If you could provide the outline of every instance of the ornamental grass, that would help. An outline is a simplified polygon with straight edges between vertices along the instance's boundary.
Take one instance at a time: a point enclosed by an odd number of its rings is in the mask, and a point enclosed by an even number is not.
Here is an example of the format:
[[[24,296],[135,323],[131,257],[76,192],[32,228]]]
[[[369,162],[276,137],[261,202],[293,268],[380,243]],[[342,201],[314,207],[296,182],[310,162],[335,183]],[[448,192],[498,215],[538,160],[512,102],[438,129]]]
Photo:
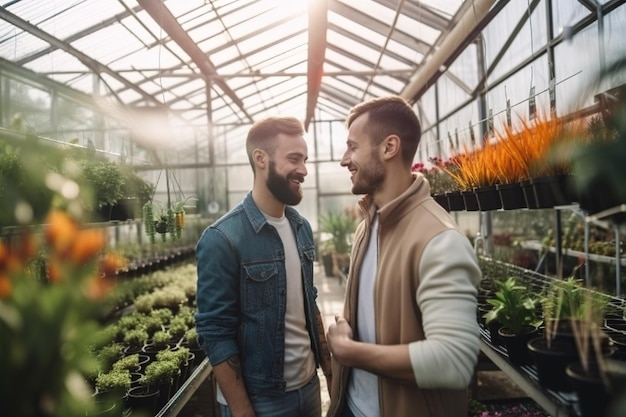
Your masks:
[[[533,178],[571,173],[571,165],[568,157],[579,143],[588,137],[582,120],[568,121],[544,114],[539,114],[533,121],[520,120],[520,128],[516,130],[506,124],[501,132],[496,132],[495,140],[485,140],[482,148],[472,150],[465,146],[462,152],[452,158],[453,169],[447,168],[446,172],[453,178],[461,191],[489,185],[513,183]],[[551,157],[558,143],[559,158]]]

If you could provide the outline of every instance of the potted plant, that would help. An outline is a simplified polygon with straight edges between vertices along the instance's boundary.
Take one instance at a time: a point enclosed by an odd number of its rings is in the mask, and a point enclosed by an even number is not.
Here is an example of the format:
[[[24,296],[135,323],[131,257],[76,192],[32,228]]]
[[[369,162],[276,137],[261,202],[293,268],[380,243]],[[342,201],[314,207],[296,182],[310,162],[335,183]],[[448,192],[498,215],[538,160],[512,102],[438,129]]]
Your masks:
[[[333,267],[333,276],[340,277],[347,274],[347,270],[349,266],[349,257],[352,244],[352,238],[358,224],[359,217],[355,214],[354,210],[346,208],[343,212],[330,212],[320,218],[320,231],[329,234],[332,247]]]
[[[525,286],[520,284],[517,278],[509,276],[506,280],[495,280],[496,290],[493,297],[486,300],[493,307],[485,316],[486,324],[496,320],[499,324],[498,335],[505,346],[511,362],[516,365],[524,365],[532,363],[532,358],[528,352],[526,345],[529,339],[536,335],[538,327],[541,323],[541,319],[537,316],[537,306],[540,299]]]
[[[102,394],[111,398],[116,398],[120,401],[131,386],[131,381],[130,372],[126,369],[115,369],[105,373],[100,373],[96,379],[96,383],[97,395]]]
[[[147,331],[141,328],[136,328],[127,331],[124,336],[124,340],[123,341],[126,345],[126,353],[138,353],[142,348],[147,341],[149,337]]]
[[[565,279],[552,279],[548,284],[542,299],[542,306],[545,326],[544,336],[532,339],[528,343],[528,347],[534,357],[540,382],[546,387],[557,390],[572,391],[572,386],[566,377],[566,367],[571,363],[589,360],[589,343],[593,343],[589,332],[593,327],[591,318],[598,316],[602,317],[607,306],[606,296],[592,291],[583,287],[582,281],[572,276]]]
[[[123,371],[125,370],[130,372],[134,372],[138,370],[139,366],[139,354],[135,353],[136,354],[131,354],[123,357],[117,360],[112,366],[112,371]]]
[[[117,204],[118,200],[124,197],[123,187],[124,181],[122,173],[117,164],[101,158],[86,158],[79,161],[82,172],[82,178],[90,196],[85,202],[86,206],[93,211],[94,215],[93,220],[100,221],[110,221],[111,207]]]
[[[180,371],[175,362],[170,360],[155,360],[147,365],[144,371],[144,375],[138,381],[140,385],[147,385],[150,391],[160,391],[156,402],[156,408],[160,409],[166,404],[170,397],[175,375]]]
[[[141,209],[144,204],[152,198],[154,191],[154,185],[140,177],[131,166],[125,165],[121,165],[117,167],[120,171],[122,184],[121,187],[121,195],[115,204],[111,207],[111,220],[117,220],[122,221],[141,217]]]
[[[583,316],[572,322],[573,335],[578,354],[578,360],[567,365],[565,372],[574,390],[577,394],[582,417],[592,417],[598,415],[606,415],[607,406],[612,396],[616,393],[607,368],[606,357],[610,355],[610,349],[608,345],[608,337],[602,329],[605,314],[608,304],[608,299],[601,294],[590,291],[585,291],[583,302],[584,307]]]

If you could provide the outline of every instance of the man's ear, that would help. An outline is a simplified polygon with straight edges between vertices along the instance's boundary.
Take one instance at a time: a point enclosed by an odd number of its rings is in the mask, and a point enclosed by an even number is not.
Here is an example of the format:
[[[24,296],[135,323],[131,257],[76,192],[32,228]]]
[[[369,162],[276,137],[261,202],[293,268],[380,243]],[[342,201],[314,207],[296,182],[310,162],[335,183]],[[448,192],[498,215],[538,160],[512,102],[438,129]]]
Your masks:
[[[255,166],[261,169],[264,169],[266,165],[267,159],[267,155],[263,150],[259,149],[255,149],[254,151],[253,149],[253,155],[252,155]]]
[[[388,160],[393,158],[400,153],[401,149],[401,143],[399,137],[396,135],[388,135],[383,141],[381,145],[383,146],[382,151],[382,159]]]

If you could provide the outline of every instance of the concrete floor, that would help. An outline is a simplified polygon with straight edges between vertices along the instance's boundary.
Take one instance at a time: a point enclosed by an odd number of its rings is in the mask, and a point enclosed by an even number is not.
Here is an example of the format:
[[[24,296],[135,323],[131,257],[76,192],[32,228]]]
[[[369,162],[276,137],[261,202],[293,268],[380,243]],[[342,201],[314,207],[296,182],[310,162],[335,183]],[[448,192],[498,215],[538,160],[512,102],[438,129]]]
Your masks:
[[[472,398],[481,401],[504,400],[517,398],[527,400],[527,395],[501,371],[486,358],[481,356],[480,369],[476,376],[476,380],[472,392]],[[325,325],[334,321],[334,315],[343,310],[343,302],[345,287],[336,277],[326,277],[321,269],[316,267],[315,282],[318,289],[318,305],[322,313]],[[213,389],[211,380],[207,380],[197,391],[193,397],[179,414],[179,417],[218,417],[212,408]],[[320,371],[320,378],[323,416],[325,415],[329,402],[328,392],[325,379]]]

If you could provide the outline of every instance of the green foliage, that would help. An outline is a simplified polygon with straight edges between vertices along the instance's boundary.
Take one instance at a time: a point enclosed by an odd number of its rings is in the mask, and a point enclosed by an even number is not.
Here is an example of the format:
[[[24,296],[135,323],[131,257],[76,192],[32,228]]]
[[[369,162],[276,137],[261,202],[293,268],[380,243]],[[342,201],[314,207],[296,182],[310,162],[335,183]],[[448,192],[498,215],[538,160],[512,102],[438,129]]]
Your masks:
[[[52,188],[46,184],[46,175],[51,172],[60,173],[62,169],[63,154],[54,149],[49,149],[30,137],[18,146],[14,146],[0,136],[0,201],[2,201],[2,210],[0,210],[0,227],[41,223],[52,205],[55,197],[59,195],[58,190]]]
[[[126,165],[121,165],[119,167],[123,182],[122,191],[124,197],[132,198],[136,198],[143,204],[151,200],[154,193],[155,186],[141,177],[130,167]]]
[[[112,366],[112,371],[123,371],[125,370],[129,372],[134,371],[139,367],[139,353],[135,353],[130,355],[125,356],[117,360]]]
[[[561,320],[569,320],[596,321],[601,320],[608,305],[608,297],[600,293],[597,293],[583,287],[582,281],[573,277],[569,277],[561,280],[557,279],[553,280],[547,289],[542,299],[543,312],[546,319]]]
[[[347,212],[330,212],[320,218],[320,230],[323,232],[328,233],[332,236],[330,240],[333,249],[336,253],[343,254],[349,253],[351,249],[353,236],[359,221],[357,217]]]
[[[172,337],[172,335],[167,331],[160,330],[160,331],[155,332],[152,338],[153,343],[157,346],[164,346],[168,344]]]
[[[124,342],[129,345],[136,346],[141,346],[146,343],[149,337],[147,332],[143,329],[136,328],[131,330],[127,331],[124,336]]]
[[[190,347],[194,348],[198,348],[199,347],[198,342],[198,338],[197,331],[195,327],[191,327],[193,328],[188,329],[186,333],[185,334],[185,339]]]
[[[91,209],[98,209],[108,205],[113,205],[124,196],[123,188],[125,184],[124,178],[118,165],[112,162],[106,160],[93,158],[95,159],[84,159],[79,162],[81,167],[83,180],[91,187],[92,199],[86,201],[87,207]]]
[[[492,305],[492,309],[484,315],[487,323],[496,320],[504,326],[508,328],[515,334],[520,334],[523,328],[527,326],[537,327],[542,321],[537,317],[536,307],[539,301],[525,286],[519,284],[515,277],[510,277],[505,280],[495,280],[497,288],[495,293],[495,297],[486,301]]]
[[[131,384],[131,380],[130,373],[126,368],[122,370],[113,370],[107,373],[100,374],[96,379],[96,387],[99,392],[116,391],[126,391],[130,388]]]
[[[179,371],[179,368],[174,361],[166,360],[158,360],[151,362],[147,365],[143,376],[139,379],[139,383],[149,385],[169,382],[174,375]]]

